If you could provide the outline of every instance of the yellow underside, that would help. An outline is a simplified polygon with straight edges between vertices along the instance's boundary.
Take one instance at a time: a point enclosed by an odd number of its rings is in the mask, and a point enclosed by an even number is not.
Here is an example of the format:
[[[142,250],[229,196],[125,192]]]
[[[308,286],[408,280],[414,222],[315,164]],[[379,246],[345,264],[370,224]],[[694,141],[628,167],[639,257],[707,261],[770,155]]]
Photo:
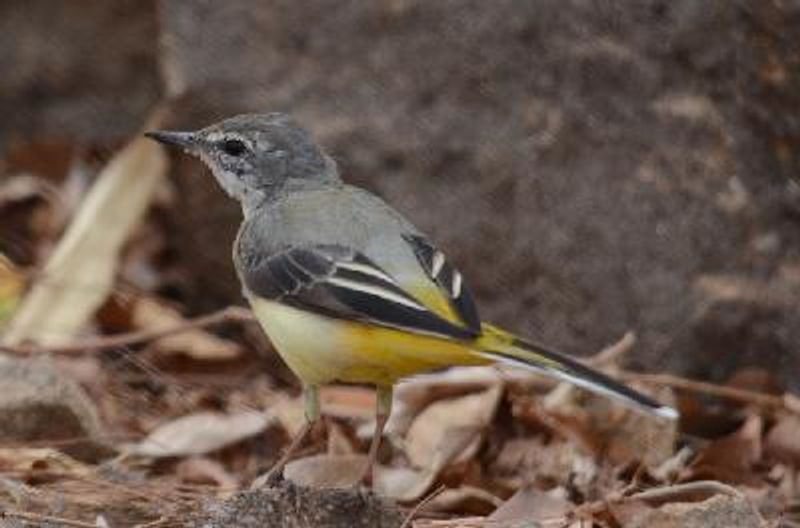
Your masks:
[[[309,384],[323,384],[337,381],[389,385],[401,378],[453,365],[483,365],[491,362],[477,354],[466,344],[435,337],[411,333],[384,327],[340,320],[304,311],[276,302],[250,297],[250,303],[255,315],[283,359],[302,381]]]

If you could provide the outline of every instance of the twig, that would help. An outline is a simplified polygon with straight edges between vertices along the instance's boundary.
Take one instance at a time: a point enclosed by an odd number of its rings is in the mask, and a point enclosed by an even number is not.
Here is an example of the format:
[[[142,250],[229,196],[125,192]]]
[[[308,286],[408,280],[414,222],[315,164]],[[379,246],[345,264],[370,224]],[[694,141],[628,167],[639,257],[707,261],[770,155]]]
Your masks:
[[[587,359],[586,363],[595,367],[604,367],[611,366],[617,363],[620,358],[632,350],[637,341],[636,333],[628,331],[616,342],[608,346],[593,356]]]
[[[684,499],[693,495],[712,496],[718,494],[723,494],[735,497],[742,497],[742,493],[733,487],[717,481],[705,480],[676,484],[645,490],[623,498],[622,500],[639,500],[651,504],[660,504],[678,499]]]
[[[642,501],[654,507],[672,501],[679,502],[699,496],[707,498],[719,494],[723,494],[734,497],[743,497],[742,493],[733,487],[717,481],[704,480],[663,486],[646,490],[630,495],[624,495],[620,492],[613,493],[603,499],[581,505],[576,508],[572,515],[579,517],[594,518],[597,514],[608,509],[611,504],[621,504],[632,501]]]
[[[171,520],[167,517],[163,516],[158,519],[145,523],[137,524],[132,528],[155,528],[166,525]]]
[[[0,344],[0,351],[21,355],[29,355],[42,353],[59,354],[70,354],[99,351],[126,347],[156,340],[194,329],[230,322],[246,322],[253,321],[254,317],[248,309],[232,306],[224,309],[183,322],[169,327],[153,330],[144,330],[94,338],[63,345],[48,346],[30,345],[16,345],[12,346]]]
[[[417,503],[406,516],[400,528],[406,528],[410,527],[413,520],[424,506],[428,504],[445,490],[445,485],[441,485]]]
[[[488,524],[484,517],[471,517],[469,518],[435,520],[424,520],[417,524],[418,528],[487,528]]]
[[[97,528],[97,524],[57,517],[26,512],[2,511],[0,513],[0,519],[15,519],[25,521],[35,522],[37,526],[41,526],[44,522],[58,524],[65,526],[79,528]]]
[[[626,381],[635,381],[659,385],[699,393],[773,409],[788,409],[783,398],[779,396],[775,396],[754,391],[688,379],[668,374],[651,374],[635,373],[626,371],[619,374]]]

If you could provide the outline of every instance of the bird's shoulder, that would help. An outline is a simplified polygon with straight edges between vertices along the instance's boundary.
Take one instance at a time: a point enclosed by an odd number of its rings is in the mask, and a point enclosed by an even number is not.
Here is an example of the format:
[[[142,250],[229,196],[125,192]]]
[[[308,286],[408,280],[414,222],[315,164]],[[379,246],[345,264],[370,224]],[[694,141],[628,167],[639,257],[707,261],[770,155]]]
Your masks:
[[[400,239],[406,234],[418,234],[418,230],[407,220],[378,196],[366,190],[347,185],[340,185],[298,192],[294,192],[282,199],[267,205],[246,221],[242,228],[239,240],[243,243],[257,244],[262,250],[279,251],[290,245],[307,244],[336,244],[350,247],[358,251],[367,252],[378,242],[384,243],[394,238]]]

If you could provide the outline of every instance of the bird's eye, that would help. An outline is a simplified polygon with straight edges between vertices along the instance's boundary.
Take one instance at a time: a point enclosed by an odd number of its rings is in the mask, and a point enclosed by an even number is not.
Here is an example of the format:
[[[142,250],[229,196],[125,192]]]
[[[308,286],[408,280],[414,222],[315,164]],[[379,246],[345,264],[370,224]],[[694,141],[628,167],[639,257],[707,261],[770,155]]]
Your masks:
[[[223,142],[221,146],[223,151],[228,155],[237,157],[243,154],[247,149],[245,143],[240,140],[234,139],[228,139]]]

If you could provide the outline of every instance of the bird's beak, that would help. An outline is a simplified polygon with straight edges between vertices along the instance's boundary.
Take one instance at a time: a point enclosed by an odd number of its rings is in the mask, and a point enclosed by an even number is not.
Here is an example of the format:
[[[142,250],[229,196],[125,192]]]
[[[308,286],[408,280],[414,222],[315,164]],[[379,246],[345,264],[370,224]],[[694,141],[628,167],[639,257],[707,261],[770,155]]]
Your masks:
[[[195,133],[191,132],[163,131],[158,130],[146,132],[144,135],[161,143],[168,145],[178,146],[188,150],[193,148],[196,144],[197,140]]]

